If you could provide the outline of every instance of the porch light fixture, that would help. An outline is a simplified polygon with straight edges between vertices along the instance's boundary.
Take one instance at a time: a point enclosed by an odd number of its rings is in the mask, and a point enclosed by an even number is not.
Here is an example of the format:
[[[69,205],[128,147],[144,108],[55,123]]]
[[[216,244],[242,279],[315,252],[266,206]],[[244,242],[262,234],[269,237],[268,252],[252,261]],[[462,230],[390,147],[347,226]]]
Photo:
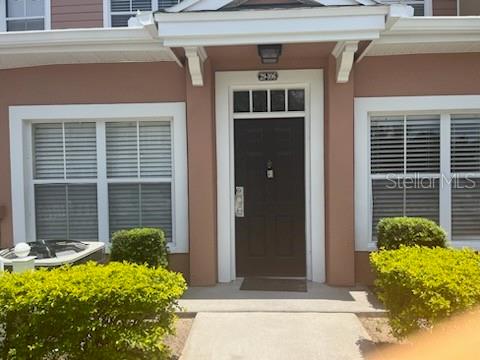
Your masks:
[[[270,44],[266,45],[258,45],[258,54],[261,58],[262,64],[275,64],[277,63],[282,52],[282,45],[280,44]]]

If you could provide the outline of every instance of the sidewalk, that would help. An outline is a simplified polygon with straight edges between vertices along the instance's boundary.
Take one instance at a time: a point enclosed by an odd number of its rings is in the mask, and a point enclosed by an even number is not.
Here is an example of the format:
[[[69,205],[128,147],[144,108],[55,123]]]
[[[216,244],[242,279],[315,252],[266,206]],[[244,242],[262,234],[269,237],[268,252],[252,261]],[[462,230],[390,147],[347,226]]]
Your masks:
[[[179,302],[186,312],[197,313],[180,360],[344,360],[364,359],[364,354],[373,345],[371,340],[355,314],[385,314],[384,310],[368,289],[360,287],[350,288],[331,287],[323,284],[307,283],[307,292],[240,291],[241,279],[227,284],[219,284],[213,287],[190,288]]]
[[[363,359],[362,349],[371,343],[368,335],[357,318],[354,314],[296,313],[238,313],[199,313],[194,321],[193,326],[182,355],[181,360],[352,360]]]

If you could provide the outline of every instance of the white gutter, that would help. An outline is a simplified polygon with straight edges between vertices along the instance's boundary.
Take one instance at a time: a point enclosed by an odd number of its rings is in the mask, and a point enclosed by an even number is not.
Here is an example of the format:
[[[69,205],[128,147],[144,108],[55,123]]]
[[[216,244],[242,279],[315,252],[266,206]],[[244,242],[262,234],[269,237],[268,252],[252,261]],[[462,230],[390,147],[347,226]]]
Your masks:
[[[406,54],[449,53],[476,52],[480,52],[480,16],[473,17],[420,17],[400,18],[395,22],[391,28],[382,33],[379,39],[375,40],[368,50],[367,56],[395,55]]]
[[[67,29],[19,32],[8,32],[0,33],[0,69],[45,65],[83,63],[124,62],[176,61],[181,64],[170,48],[164,47],[158,37],[158,33],[154,24],[154,31],[149,24],[145,26],[122,28]]]

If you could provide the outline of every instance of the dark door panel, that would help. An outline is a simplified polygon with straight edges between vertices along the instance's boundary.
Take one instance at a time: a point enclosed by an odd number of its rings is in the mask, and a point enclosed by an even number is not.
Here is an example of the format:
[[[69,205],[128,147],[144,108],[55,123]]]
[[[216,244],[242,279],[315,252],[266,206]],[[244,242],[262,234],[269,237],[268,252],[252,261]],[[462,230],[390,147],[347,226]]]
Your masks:
[[[305,276],[306,270],[305,235],[304,118],[293,119],[235,120],[235,186],[244,187],[244,217],[236,217],[236,260],[238,276]]]

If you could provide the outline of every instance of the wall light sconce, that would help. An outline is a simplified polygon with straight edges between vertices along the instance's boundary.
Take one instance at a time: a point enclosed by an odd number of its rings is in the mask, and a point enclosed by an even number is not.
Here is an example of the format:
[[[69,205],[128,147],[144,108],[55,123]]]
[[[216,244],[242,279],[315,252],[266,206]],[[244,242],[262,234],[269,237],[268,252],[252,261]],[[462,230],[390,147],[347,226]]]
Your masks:
[[[277,63],[282,52],[282,45],[280,44],[270,44],[266,45],[258,45],[258,54],[261,58],[262,64],[275,64]]]

